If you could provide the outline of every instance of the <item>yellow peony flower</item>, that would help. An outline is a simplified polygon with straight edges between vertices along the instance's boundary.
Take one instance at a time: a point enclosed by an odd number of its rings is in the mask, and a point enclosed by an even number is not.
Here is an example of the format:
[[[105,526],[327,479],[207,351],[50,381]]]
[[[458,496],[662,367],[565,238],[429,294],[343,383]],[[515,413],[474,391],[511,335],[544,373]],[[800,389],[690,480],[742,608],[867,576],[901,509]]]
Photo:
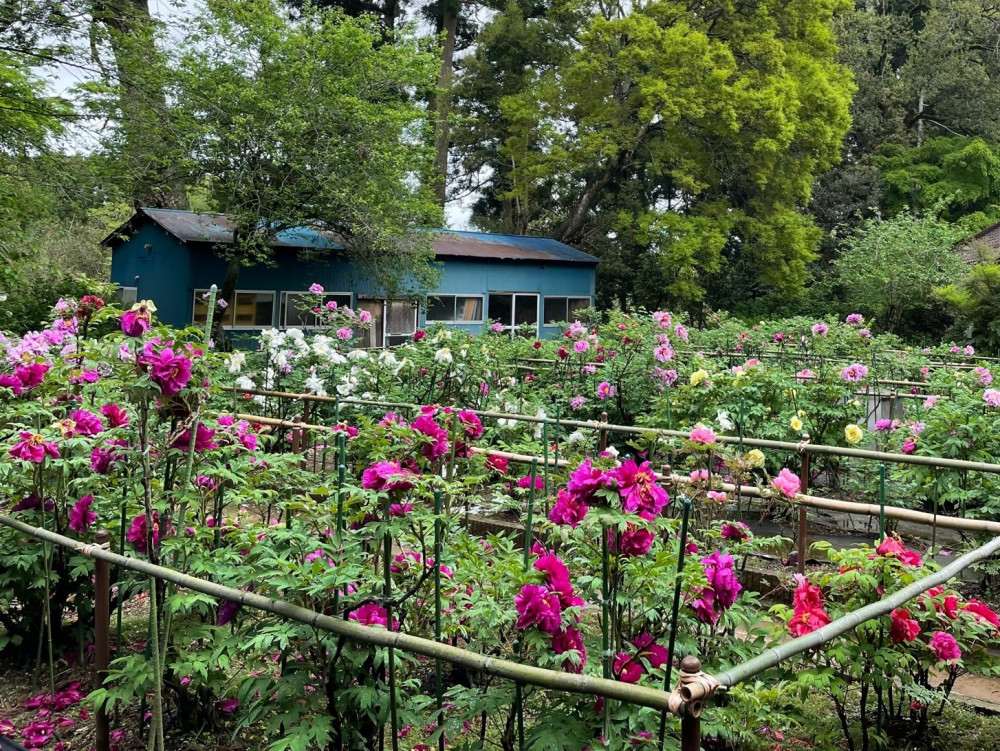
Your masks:
[[[697,385],[709,377],[709,373],[703,369],[699,369],[691,374],[690,379],[690,383],[693,387]]]
[[[853,445],[858,443],[862,440],[864,433],[862,428],[855,424],[848,424],[845,428],[845,438],[848,443]]]
[[[765,462],[765,457],[762,451],[758,449],[751,449],[746,455],[745,460],[748,466],[755,468],[760,468],[764,466]]]
[[[793,416],[789,422],[790,426],[793,430],[797,432],[803,430],[803,423],[801,419],[797,416]]]

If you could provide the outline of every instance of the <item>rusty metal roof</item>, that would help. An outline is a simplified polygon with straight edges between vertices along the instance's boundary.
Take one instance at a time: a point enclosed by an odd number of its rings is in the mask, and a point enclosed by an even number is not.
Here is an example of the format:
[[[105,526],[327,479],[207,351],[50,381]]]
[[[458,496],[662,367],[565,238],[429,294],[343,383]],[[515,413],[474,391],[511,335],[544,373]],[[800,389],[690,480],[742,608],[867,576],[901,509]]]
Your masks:
[[[600,262],[596,257],[550,238],[506,235],[439,229],[432,229],[434,253],[438,257],[452,257],[476,259],[553,262],[595,265]],[[136,231],[142,218],[146,217],[182,242],[195,242],[213,244],[231,244],[233,240],[233,224],[226,215],[153,208],[143,208],[101,242],[105,245],[116,245]],[[279,232],[272,245],[276,247],[324,249],[338,249],[343,247],[335,233],[318,231],[310,228],[294,228]]]

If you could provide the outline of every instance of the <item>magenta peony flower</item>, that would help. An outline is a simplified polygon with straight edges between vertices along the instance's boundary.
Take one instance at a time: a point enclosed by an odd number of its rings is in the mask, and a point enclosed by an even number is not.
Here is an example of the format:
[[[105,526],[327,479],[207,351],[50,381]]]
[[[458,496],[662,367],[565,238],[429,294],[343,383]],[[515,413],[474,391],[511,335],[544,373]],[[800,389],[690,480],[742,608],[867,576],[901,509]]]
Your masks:
[[[411,423],[411,428],[433,439],[432,443],[425,444],[421,447],[421,451],[425,458],[432,461],[441,458],[447,454],[449,448],[447,431],[442,428],[429,414],[422,414]]]
[[[112,441],[105,441],[103,446],[96,446],[92,449],[91,456],[91,466],[93,471],[99,474],[107,474],[110,470],[110,466],[112,462],[119,461],[124,458],[121,454],[114,451],[114,447],[127,447],[126,441],[118,440]]]
[[[613,676],[618,680],[627,683],[636,684],[641,678],[644,671],[642,664],[636,656],[623,652],[619,652],[616,657],[613,667]]]
[[[800,492],[801,486],[800,479],[787,468],[783,468],[777,476],[772,479],[772,485],[779,491],[789,499],[793,499]]]
[[[126,540],[132,543],[139,553],[148,553],[146,514],[140,514],[132,519],[129,530],[126,535]],[[154,546],[158,543],[160,534],[158,519],[158,511],[154,510],[152,514],[153,524],[152,541]]]
[[[21,431],[19,435],[21,440],[9,449],[8,453],[16,458],[37,463],[42,463],[47,455],[55,458],[61,458],[55,442],[47,442],[41,434]]]
[[[821,323],[817,323],[812,326],[812,332],[814,336],[825,337],[828,332],[828,326]]]
[[[550,511],[548,518],[553,524],[565,524],[573,528],[577,527],[589,510],[585,501],[578,497],[560,488],[558,492],[557,499]]]
[[[742,522],[728,523],[730,522],[724,522],[721,529],[721,538],[734,540],[740,542],[751,539],[752,535],[747,525]]]
[[[11,390],[16,395],[22,394],[23,390],[23,386],[21,380],[12,375],[2,374],[0,377],[0,388],[5,388]]]
[[[704,445],[709,445],[714,444],[717,440],[716,434],[709,428],[700,425],[692,429],[689,436],[691,441],[697,444]]]
[[[530,475],[526,475],[517,481],[517,488],[529,489],[532,484]],[[536,491],[544,491],[544,478],[536,475],[534,482],[534,487]]]
[[[742,588],[734,570],[735,562],[731,556],[716,549],[711,556],[703,558],[701,562],[705,567],[705,575],[718,603],[724,608],[732,607]]]
[[[559,594],[543,586],[526,584],[521,589],[519,594],[515,596],[515,607],[518,615],[517,628],[524,629],[535,626],[545,632],[553,635],[559,632],[562,626],[561,614],[562,610]]]
[[[625,531],[621,533],[619,543],[616,549],[614,530],[608,530],[609,542],[609,548],[614,552],[618,552],[625,557],[634,557],[646,554],[650,549],[655,538],[655,531],[647,527],[630,523]],[[643,510],[639,515],[643,520],[648,522],[654,519],[653,515]]]
[[[143,305],[137,310],[133,310],[127,311],[122,315],[120,323],[122,331],[128,336],[135,337],[140,337],[151,327],[151,314],[147,307]]]
[[[900,449],[902,453],[907,454],[913,454],[916,448],[916,438],[912,436],[908,436],[904,441]]]
[[[196,429],[194,449],[195,453],[201,453],[218,447],[218,443],[213,441],[216,431],[208,428],[199,422]],[[171,444],[171,448],[177,449],[185,451],[189,450],[191,439],[191,429],[185,431]]]
[[[109,427],[114,428],[125,426],[129,424],[129,418],[125,409],[115,404],[107,404],[101,407],[101,413],[107,418]]]
[[[533,565],[534,568],[546,574],[549,588],[556,593],[559,597],[561,607],[570,607],[583,604],[581,600],[574,595],[574,589],[569,579],[569,572],[562,559],[552,554],[546,554],[539,557]]]
[[[891,623],[889,634],[892,643],[897,644],[914,641],[920,632],[920,627],[918,622],[910,618],[910,614],[907,609],[902,608],[893,610],[890,615]]]
[[[43,381],[45,375],[49,369],[49,365],[40,363],[30,363],[32,364],[19,366],[14,371],[14,377],[18,379],[24,389],[30,389],[39,386]]]
[[[503,456],[490,454],[486,458],[485,463],[486,467],[497,473],[502,474],[506,473],[509,462],[509,458]]]
[[[631,513],[646,511],[655,516],[660,514],[662,510],[670,501],[669,494],[658,485],[650,462],[643,462],[640,466],[630,459],[621,464],[618,468],[607,473],[606,478],[616,483],[622,498],[624,511]]]
[[[961,659],[961,651],[954,637],[946,632],[937,631],[932,634],[929,645],[934,652],[938,662],[953,662]]]
[[[191,378],[191,360],[183,355],[175,355],[172,349],[165,348],[156,354],[146,359],[150,366],[150,377],[158,385],[165,396],[171,396],[176,394],[187,385]]]
[[[69,513],[69,525],[70,529],[80,534],[86,533],[89,528],[97,519],[97,514],[91,510],[94,500],[93,496],[88,494],[77,501],[71,509]]]
[[[418,342],[425,339],[427,335],[425,331],[421,330],[416,330],[413,335],[413,341]]]
[[[74,424],[74,432],[78,435],[90,436],[99,434],[105,429],[100,418],[89,411],[83,410],[76,410],[70,415],[70,419]]]
[[[563,654],[570,651],[577,651],[577,661],[575,662],[571,659],[567,659],[562,665],[567,671],[580,674],[587,662],[587,655],[581,632],[577,629],[572,627],[560,631],[553,635],[552,641],[553,651],[557,654]]]
[[[362,473],[362,488],[371,490],[391,492],[396,491],[404,491],[414,488],[411,479],[415,479],[415,475],[407,469],[403,469],[398,462],[387,461],[374,463]]]
[[[458,420],[464,427],[465,436],[469,440],[474,440],[480,438],[483,433],[483,426],[478,416],[472,412],[467,410],[463,410],[458,412]]]
[[[603,470],[593,466],[589,457],[577,467],[571,474],[566,489],[571,493],[578,496],[583,500],[588,500],[598,490],[605,486],[610,478]]]

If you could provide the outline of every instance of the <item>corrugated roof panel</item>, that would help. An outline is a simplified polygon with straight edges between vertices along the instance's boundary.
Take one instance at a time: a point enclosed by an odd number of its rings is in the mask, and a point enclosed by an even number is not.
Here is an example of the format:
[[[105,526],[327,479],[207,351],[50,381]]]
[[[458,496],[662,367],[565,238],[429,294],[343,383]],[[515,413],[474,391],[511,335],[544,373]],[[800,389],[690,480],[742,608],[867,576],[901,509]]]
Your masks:
[[[432,228],[434,253],[438,257],[459,257],[477,259],[573,263],[595,265],[600,262],[596,257],[550,238],[496,234]],[[201,242],[211,244],[229,244],[233,242],[233,224],[225,214],[211,214],[167,209],[145,208],[141,211],[154,222],[183,242]],[[277,247],[327,249],[337,249],[343,247],[336,234],[307,228],[295,228],[281,231],[272,245]],[[134,218],[102,242],[108,244],[133,222]]]

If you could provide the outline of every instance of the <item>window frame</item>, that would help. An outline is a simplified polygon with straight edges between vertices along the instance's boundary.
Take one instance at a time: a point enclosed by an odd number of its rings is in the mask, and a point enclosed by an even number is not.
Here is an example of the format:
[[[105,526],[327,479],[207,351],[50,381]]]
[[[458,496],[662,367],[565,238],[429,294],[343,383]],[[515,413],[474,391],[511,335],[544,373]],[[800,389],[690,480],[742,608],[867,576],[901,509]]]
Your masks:
[[[382,342],[381,346],[373,345],[369,349],[387,349],[401,345],[387,343],[390,337],[411,339],[413,335],[420,327],[419,313],[420,307],[419,301],[407,298],[390,298],[359,294],[356,301],[357,310],[361,310],[362,302],[381,302],[382,306],[381,327],[381,336]],[[397,333],[389,334],[388,329],[388,309],[391,302],[405,302],[413,307],[413,330],[406,333]]]
[[[549,327],[559,327],[559,322],[549,323],[545,322],[545,303],[550,299],[557,299],[561,298],[566,300],[566,318],[560,320],[568,323],[568,309],[570,300],[587,300],[587,307],[593,307],[593,297],[589,295],[545,295],[542,300],[542,326]]]
[[[275,304],[278,298],[275,290],[236,289],[233,297],[237,299],[240,294],[266,294],[272,297],[272,312],[270,324],[235,325],[236,301],[224,310],[227,314],[232,316],[232,322],[228,325],[223,322],[223,329],[234,331],[250,331],[274,328],[275,315],[277,311]],[[207,305],[207,301],[201,300],[200,293],[208,292],[208,289],[197,288],[193,290],[192,305],[192,324],[201,325],[195,318],[194,314],[199,303]]]
[[[444,297],[449,297],[453,298],[453,314],[455,317],[451,320],[433,319],[425,316],[425,322],[428,324],[442,323],[448,325],[462,324],[463,325],[480,325],[485,322],[486,308],[487,301],[485,295],[481,293],[447,293],[438,295],[427,295],[428,299],[440,299]],[[475,320],[461,320],[457,318],[457,300],[459,297],[466,298],[476,298],[480,300],[481,304],[480,308],[481,312],[480,318]],[[425,313],[429,314],[431,306],[427,305]]]
[[[487,305],[489,296],[496,295],[509,295],[512,297],[511,304],[506,320],[501,320],[494,315],[492,308],[485,313],[489,318],[489,320],[501,323],[505,332],[516,333],[520,327],[527,324],[522,324],[518,325],[514,324],[516,312],[517,297],[533,297],[535,301],[535,311],[536,315],[535,328],[536,335],[538,334],[541,324],[541,312],[540,306],[542,299],[542,295],[537,292],[523,292],[500,290],[491,290],[487,292]]]
[[[310,295],[315,294],[305,290],[300,291],[294,290],[285,290],[280,292],[278,310],[277,308],[278,326],[279,330],[286,330],[290,328],[301,328],[305,330],[311,329],[311,326],[289,326],[286,321],[288,311],[287,298],[288,295]],[[331,292],[323,291],[322,296],[341,297],[347,297],[350,301],[346,304],[352,308],[354,304],[354,299],[353,292],[348,291],[340,292],[335,291]],[[285,316],[282,315],[282,310],[284,310]]]

